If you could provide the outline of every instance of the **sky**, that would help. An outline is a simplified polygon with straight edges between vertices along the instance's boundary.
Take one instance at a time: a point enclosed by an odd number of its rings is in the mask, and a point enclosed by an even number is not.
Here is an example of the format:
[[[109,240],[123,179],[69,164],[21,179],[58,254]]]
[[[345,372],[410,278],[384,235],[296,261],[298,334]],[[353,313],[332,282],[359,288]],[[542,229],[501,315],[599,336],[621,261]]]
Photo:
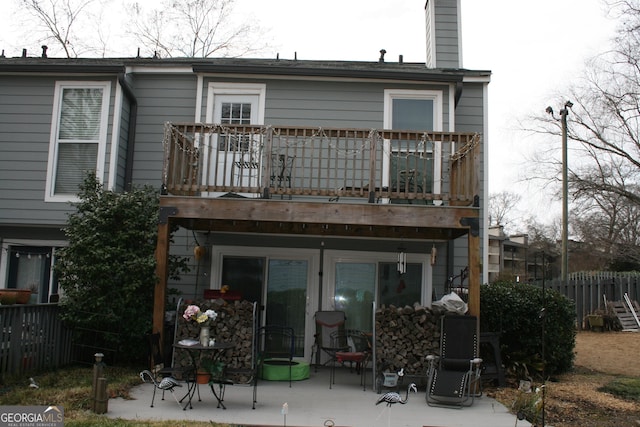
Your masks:
[[[552,197],[524,182],[524,171],[528,168],[527,161],[536,148],[536,138],[522,131],[519,121],[526,117],[543,112],[582,71],[586,60],[607,49],[615,29],[615,22],[607,17],[602,0],[461,0],[463,68],[479,70],[490,70],[492,74],[489,90],[489,128],[485,137],[489,144],[489,193],[508,191],[522,195],[522,199],[517,211],[512,215],[533,216],[544,224],[561,218],[561,201],[548,201]],[[266,26],[273,22],[270,32],[275,47],[273,53],[285,58],[311,59],[378,60],[380,49],[385,49],[387,61],[397,61],[400,54],[406,62],[423,62],[426,56],[424,0],[325,0],[321,2],[285,0],[256,1],[244,0],[242,5]],[[562,141],[558,140],[558,155]],[[552,105],[557,112],[561,106]]]
[[[615,22],[607,18],[602,0],[461,0],[463,68],[479,70],[490,70],[492,74],[489,90],[489,126],[485,139],[489,145],[489,192],[511,191],[522,195],[521,211],[547,222],[560,217],[561,207],[559,202],[547,203],[548,196],[522,182],[522,171],[527,169],[526,161],[536,148],[536,139],[519,129],[518,120],[542,112],[583,70],[585,60],[605,50],[614,34]],[[266,33],[266,41],[273,47],[262,55],[282,58],[378,61],[380,49],[385,49],[387,61],[397,61],[400,54],[408,62],[423,62],[425,58],[424,10],[425,0],[326,0],[314,2],[307,0],[236,0],[235,12],[244,18],[257,20]],[[11,29],[15,22],[10,13],[0,14],[0,50],[14,45],[14,51],[6,56],[19,55]],[[562,106],[550,105],[557,110]]]

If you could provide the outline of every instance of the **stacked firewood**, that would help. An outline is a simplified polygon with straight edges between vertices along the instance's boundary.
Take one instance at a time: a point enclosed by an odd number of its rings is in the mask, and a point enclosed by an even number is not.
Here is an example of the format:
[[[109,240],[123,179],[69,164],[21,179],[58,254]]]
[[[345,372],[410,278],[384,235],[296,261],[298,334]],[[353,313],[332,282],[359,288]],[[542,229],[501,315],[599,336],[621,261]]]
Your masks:
[[[197,305],[203,311],[210,309],[216,310],[217,316],[210,326],[210,336],[218,342],[230,342],[234,344],[234,348],[224,351],[220,359],[227,369],[250,369],[252,365],[252,346],[254,338],[253,313],[253,304],[247,301],[227,301],[220,299],[213,300],[199,300],[190,303]],[[176,342],[185,339],[199,339],[200,328],[194,321],[186,321],[182,316],[187,305],[183,305],[177,316]],[[186,350],[176,349],[176,364],[183,367],[190,365],[191,360]]]
[[[403,368],[405,374],[420,376],[426,375],[428,367],[426,356],[430,354],[439,355],[440,337],[440,318],[444,313],[443,309],[423,307],[417,303],[412,306],[397,307],[392,305],[382,306],[376,310],[375,317],[376,351],[376,366],[380,371],[389,372],[396,372]]]

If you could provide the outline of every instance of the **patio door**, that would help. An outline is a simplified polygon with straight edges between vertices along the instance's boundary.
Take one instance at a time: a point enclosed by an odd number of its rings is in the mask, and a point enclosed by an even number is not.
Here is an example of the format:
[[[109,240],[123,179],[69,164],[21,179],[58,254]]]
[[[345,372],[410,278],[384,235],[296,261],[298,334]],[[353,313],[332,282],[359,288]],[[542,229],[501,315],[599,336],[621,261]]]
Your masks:
[[[285,257],[224,256],[222,263],[221,283],[240,293],[243,299],[253,302],[257,302],[261,310],[260,314],[261,325],[275,325],[293,327],[296,339],[295,357],[305,357],[305,333],[307,309],[307,285],[309,277],[309,261],[305,259],[292,259]]]
[[[376,285],[376,263],[371,262],[336,262],[335,267],[335,309],[346,313],[347,320],[346,323],[349,329],[358,329],[369,333],[373,332],[372,311]]]
[[[266,288],[266,324],[288,326],[293,328],[295,336],[295,356],[303,357],[305,348],[304,339],[306,312],[308,265],[308,260],[270,259],[268,263],[268,274]]]

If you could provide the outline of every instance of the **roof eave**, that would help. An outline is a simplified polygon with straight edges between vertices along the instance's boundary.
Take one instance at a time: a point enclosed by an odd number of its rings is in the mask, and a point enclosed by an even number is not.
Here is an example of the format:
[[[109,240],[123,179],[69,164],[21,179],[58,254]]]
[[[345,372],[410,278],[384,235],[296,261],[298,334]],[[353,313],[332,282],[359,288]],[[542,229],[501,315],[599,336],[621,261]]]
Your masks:
[[[426,72],[392,70],[386,69],[347,69],[308,67],[290,67],[258,66],[254,65],[250,66],[245,66],[237,64],[230,65],[218,64],[195,64],[192,66],[194,73],[217,74],[232,74],[265,75],[321,77],[386,79],[424,81],[453,82],[462,81],[465,75],[463,71],[455,70],[450,72],[436,71]]]
[[[64,73],[67,74],[111,74],[116,75],[120,73],[124,73],[125,69],[124,65],[82,64],[44,64],[40,63],[28,64],[4,64],[0,62],[0,73],[17,73],[52,74]]]

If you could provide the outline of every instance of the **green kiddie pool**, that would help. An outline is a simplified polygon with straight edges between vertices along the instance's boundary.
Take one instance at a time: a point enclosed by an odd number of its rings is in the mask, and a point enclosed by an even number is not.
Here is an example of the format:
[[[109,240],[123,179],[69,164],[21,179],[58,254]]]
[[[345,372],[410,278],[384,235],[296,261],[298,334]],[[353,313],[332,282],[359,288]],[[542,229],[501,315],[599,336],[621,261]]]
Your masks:
[[[275,381],[298,381],[308,379],[310,372],[309,364],[305,361],[297,360],[290,361],[287,359],[268,359],[263,362],[261,371],[259,374],[260,378],[264,380]],[[291,371],[291,379],[289,377]]]

